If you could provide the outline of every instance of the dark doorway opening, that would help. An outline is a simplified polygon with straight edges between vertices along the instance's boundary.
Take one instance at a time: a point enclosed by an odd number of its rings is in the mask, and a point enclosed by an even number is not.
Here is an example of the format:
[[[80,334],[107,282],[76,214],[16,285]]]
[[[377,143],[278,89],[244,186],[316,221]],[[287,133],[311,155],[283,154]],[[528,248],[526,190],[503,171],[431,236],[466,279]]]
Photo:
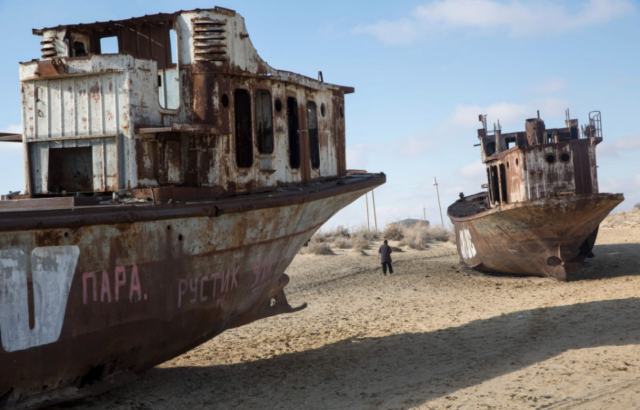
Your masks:
[[[491,185],[491,196],[494,203],[500,201],[499,180],[498,175],[498,171],[496,166],[492,166],[490,167],[491,177],[490,183]]]
[[[508,200],[507,191],[508,193],[507,184],[506,169],[504,164],[499,164],[500,170],[501,192],[502,196],[501,197],[502,203],[508,203]]]
[[[236,89],[234,93],[235,129],[236,134],[235,138],[236,144],[236,159],[238,167],[245,168],[251,167],[253,162],[252,139],[251,97],[248,91],[243,89]]]
[[[89,192],[93,191],[93,175],[92,146],[86,147],[64,148],[49,149],[48,178],[48,191],[52,193],[71,192]]]
[[[299,128],[298,107],[296,98],[292,97],[287,97],[287,116],[289,140],[289,148],[290,164],[291,168],[298,169],[300,168],[300,141]]]

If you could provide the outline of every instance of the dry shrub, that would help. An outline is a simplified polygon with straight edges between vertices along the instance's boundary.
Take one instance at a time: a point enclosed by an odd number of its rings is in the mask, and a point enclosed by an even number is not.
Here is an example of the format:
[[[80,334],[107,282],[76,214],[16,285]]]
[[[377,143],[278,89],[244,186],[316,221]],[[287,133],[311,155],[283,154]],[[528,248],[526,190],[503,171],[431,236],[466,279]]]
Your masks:
[[[334,247],[340,249],[347,249],[351,248],[351,244],[349,240],[345,238],[336,238],[333,244]]]
[[[308,246],[303,248],[303,254],[322,255],[335,255],[328,244],[324,242],[319,242],[312,240],[308,245]]]
[[[640,209],[640,203],[636,203],[638,204],[635,204],[634,208],[636,209]]]
[[[334,236],[338,237],[349,238],[350,238],[351,235],[350,234],[348,228],[345,227],[341,225],[338,225],[333,232]]]
[[[390,240],[398,241],[402,240],[404,236],[402,230],[398,224],[388,224],[385,228],[383,235],[385,239]]]
[[[405,251],[400,248],[401,247],[396,247],[392,246],[390,247],[392,251],[392,252],[401,253],[399,252],[403,252]]]
[[[399,245],[406,246],[416,249],[424,249],[429,247],[429,243],[436,241],[446,242],[452,239],[453,232],[448,229],[439,227],[429,228],[422,226],[411,226],[413,227],[404,228],[403,231],[404,238]]]
[[[432,240],[444,242],[448,241],[450,237],[450,230],[445,228],[439,227],[432,228],[428,228],[424,229],[423,234],[428,240]]]
[[[352,247],[354,251],[363,251],[369,249],[369,241],[362,237],[356,237],[352,239]]]

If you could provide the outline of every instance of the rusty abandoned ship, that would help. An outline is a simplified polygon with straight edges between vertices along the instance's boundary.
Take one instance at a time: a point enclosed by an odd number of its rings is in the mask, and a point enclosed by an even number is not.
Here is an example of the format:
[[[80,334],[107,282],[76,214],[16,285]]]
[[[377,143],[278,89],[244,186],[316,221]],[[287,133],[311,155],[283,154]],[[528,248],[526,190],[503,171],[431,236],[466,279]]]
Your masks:
[[[488,191],[462,197],[448,208],[448,215],[454,225],[459,255],[463,264],[483,271],[551,277],[564,281],[574,279],[586,258],[593,256],[592,252],[600,223],[624,198],[622,194],[598,193],[596,146],[603,140],[600,112],[590,112],[588,126],[579,127],[578,120],[572,119],[566,110],[566,128],[547,129],[540,117],[526,120],[526,132],[502,133],[499,125],[491,132],[487,131],[486,116],[479,115],[483,126],[478,132],[482,161],[486,167],[488,184],[482,186]]]
[[[229,329],[266,317],[299,310],[288,305],[283,289],[289,280],[284,271],[313,233],[336,212],[385,181],[384,174],[350,173],[346,171],[344,97],[355,90],[272,68],[259,57],[249,38],[243,18],[232,10],[216,8],[154,15],[119,21],[61,26],[33,31],[42,38],[42,59],[20,64],[23,134],[0,136],[5,143],[23,143],[27,184],[24,193],[12,192],[0,201],[0,407],[33,408],[101,392],[134,379],[142,371],[178,355]],[[100,53],[104,38],[117,38],[118,53]]]

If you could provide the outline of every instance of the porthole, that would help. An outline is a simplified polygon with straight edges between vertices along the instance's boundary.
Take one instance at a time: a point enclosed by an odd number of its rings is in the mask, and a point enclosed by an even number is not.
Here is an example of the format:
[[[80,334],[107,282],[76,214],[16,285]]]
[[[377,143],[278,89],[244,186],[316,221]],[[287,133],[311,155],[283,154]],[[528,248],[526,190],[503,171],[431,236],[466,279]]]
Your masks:
[[[516,158],[515,162],[516,168],[519,164],[519,162],[518,158]]]
[[[178,237],[178,240],[181,241],[183,240],[183,236],[181,233]]]
[[[507,163],[507,167],[509,170],[510,166],[510,164],[508,161]]]
[[[169,231],[171,230],[171,226],[169,224],[167,227],[168,232]]]
[[[549,154],[546,156],[546,160],[549,164],[553,164],[555,161],[555,156],[553,154]]]
[[[324,103],[322,103],[321,106],[321,114],[323,118],[326,116],[326,107]]]
[[[224,108],[227,108],[229,105],[229,98],[227,94],[226,93],[222,95],[221,99],[221,103]]]
[[[342,106],[340,106],[339,111],[340,117],[343,118],[344,118],[344,111]]]
[[[281,99],[277,98],[275,102],[275,108],[277,112],[281,112],[282,110],[282,103]]]
[[[564,162],[568,162],[570,159],[570,155],[567,153],[563,153],[561,156],[561,160]]]

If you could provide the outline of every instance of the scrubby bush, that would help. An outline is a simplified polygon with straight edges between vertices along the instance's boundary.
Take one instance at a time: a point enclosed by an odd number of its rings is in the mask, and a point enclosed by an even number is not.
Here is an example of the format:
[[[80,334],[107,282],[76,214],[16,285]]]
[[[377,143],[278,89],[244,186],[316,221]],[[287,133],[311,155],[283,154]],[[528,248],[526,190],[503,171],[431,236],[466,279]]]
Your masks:
[[[423,226],[411,226],[413,227],[403,228],[403,235],[404,237],[400,243],[401,246],[407,246],[416,249],[424,249],[428,248],[430,243],[437,241],[446,242],[452,240],[453,232],[449,229],[438,227],[434,228],[430,228]]]
[[[324,242],[319,242],[315,240],[311,240],[307,246],[302,249],[303,254],[322,255],[335,255],[328,244]]]
[[[369,249],[369,241],[362,237],[354,237],[356,238],[352,238],[352,247],[354,251],[363,251]]]
[[[636,203],[638,204],[635,204],[634,208],[636,209],[640,209],[640,203]]]
[[[337,237],[333,243],[333,247],[340,249],[348,249],[352,247],[349,239],[342,237],[338,238]]]
[[[385,228],[383,235],[384,239],[397,241],[402,240],[404,236],[402,228],[397,224],[388,224]]]

